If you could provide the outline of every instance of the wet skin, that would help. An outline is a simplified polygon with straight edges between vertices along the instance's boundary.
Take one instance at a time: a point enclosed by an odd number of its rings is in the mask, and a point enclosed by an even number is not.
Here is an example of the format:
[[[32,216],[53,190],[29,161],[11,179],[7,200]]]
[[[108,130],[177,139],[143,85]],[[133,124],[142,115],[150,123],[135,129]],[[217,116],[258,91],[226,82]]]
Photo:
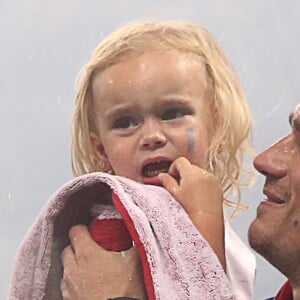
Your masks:
[[[252,247],[285,275],[293,282],[298,285],[300,274],[299,268],[300,262],[300,106],[299,104],[290,116],[289,120],[291,127],[291,133],[284,137],[269,148],[257,156],[254,161],[254,165],[257,170],[266,177],[265,183],[263,191],[265,198],[260,204],[257,210],[257,217],[252,223],[249,229],[249,241]]]
[[[204,66],[190,57],[176,52],[160,52],[147,53],[127,60],[110,67],[96,75],[92,85],[92,91],[98,132],[92,134],[92,140],[99,158],[106,161],[111,167],[115,174],[130,178],[136,181],[148,184],[161,184],[157,174],[167,171],[171,163],[180,157],[185,157],[193,164],[203,168],[206,160],[205,154],[209,143],[209,128],[212,128],[209,118],[211,114],[209,110],[207,81]]]

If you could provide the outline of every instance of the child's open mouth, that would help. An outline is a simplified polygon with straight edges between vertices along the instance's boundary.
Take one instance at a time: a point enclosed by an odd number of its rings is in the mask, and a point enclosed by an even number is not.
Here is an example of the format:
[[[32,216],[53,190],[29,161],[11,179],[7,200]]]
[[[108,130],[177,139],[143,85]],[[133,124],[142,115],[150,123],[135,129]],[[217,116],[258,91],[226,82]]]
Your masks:
[[[170,161],[164,160],[166,161],[162,161],[152,162],[147,164],[143,167],[142,172],[144,177],[148,177],[149,178],[154,177],[161,173],[166,172],[168,172],[170,166],[172,162]]]

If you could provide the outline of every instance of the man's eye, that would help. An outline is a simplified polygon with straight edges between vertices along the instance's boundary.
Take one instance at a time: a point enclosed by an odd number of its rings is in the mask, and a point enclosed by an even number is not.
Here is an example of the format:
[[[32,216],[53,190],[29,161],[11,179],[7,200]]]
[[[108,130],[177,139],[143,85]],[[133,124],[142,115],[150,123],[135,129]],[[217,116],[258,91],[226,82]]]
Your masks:
[[[130,117],[124,116],[126,117],[121,117],[117,119],[113,122],[113,128],[120,129],[126,129],[134,127],[136,127],[138,124],[137,120],[136,120],[131,117]]]
[[[164,121],[172,120],[175,119],[180,118],[186,115],[187,113],[184,109],[180,108],[170,108],[166,110],[165,110],[161,116],[161,119]]]

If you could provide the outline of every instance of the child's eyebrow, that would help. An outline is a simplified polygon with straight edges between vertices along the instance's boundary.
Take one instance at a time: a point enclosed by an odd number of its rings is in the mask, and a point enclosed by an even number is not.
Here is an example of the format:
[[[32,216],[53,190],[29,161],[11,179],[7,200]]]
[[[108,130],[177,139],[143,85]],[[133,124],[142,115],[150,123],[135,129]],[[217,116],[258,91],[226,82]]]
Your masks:
[[[113,117],[120,114],[128,113],[135,110],[137,107],[136,105],[132,104],[121,104],[119,105],[113,106],[112,108],[106,111],[104,116],[107,117]]]
[[[187,97],[169,96],[167,97],[163,97],[161,100],[163,101],[159,101],[156,105],[156,106],[161,107],[169,106],[170,105],[174,106],[175,105],[189,105],[191,103],[191,99],[188,97]]]

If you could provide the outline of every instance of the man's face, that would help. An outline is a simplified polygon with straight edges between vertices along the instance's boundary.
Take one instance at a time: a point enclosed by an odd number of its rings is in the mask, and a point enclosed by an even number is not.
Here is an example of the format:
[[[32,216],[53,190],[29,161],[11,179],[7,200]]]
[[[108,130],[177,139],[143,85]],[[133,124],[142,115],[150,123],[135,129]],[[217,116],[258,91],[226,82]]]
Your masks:
[[[263,191],[265,198],[260,204],[257,209],[257,216],[250,226],[249,231],[249,241],[251,246],[282,272],[288,276],[300,262],[300,106],[299,104],[290,116],[290,121],[292,132],[288,135],[280,140],[255,158],[254,163],[255,168],[266,177],[266,179]]]
[[[185,157],[192,163],[204,168],[205,162],[205,153],[208,147],[208,135],[211,116],[207,96],[207,81],[204,66],[182,54],[171,52],[150,52],[130,59],[112,66],[96,75],[92,88],[98,131],[97,135],[93,134],[92,139],[99,159],[107,161],[115,174],[126,177],[145,184],[161,184],[157,175],[161,172],[167,172],[171,163],[180,156]]]

